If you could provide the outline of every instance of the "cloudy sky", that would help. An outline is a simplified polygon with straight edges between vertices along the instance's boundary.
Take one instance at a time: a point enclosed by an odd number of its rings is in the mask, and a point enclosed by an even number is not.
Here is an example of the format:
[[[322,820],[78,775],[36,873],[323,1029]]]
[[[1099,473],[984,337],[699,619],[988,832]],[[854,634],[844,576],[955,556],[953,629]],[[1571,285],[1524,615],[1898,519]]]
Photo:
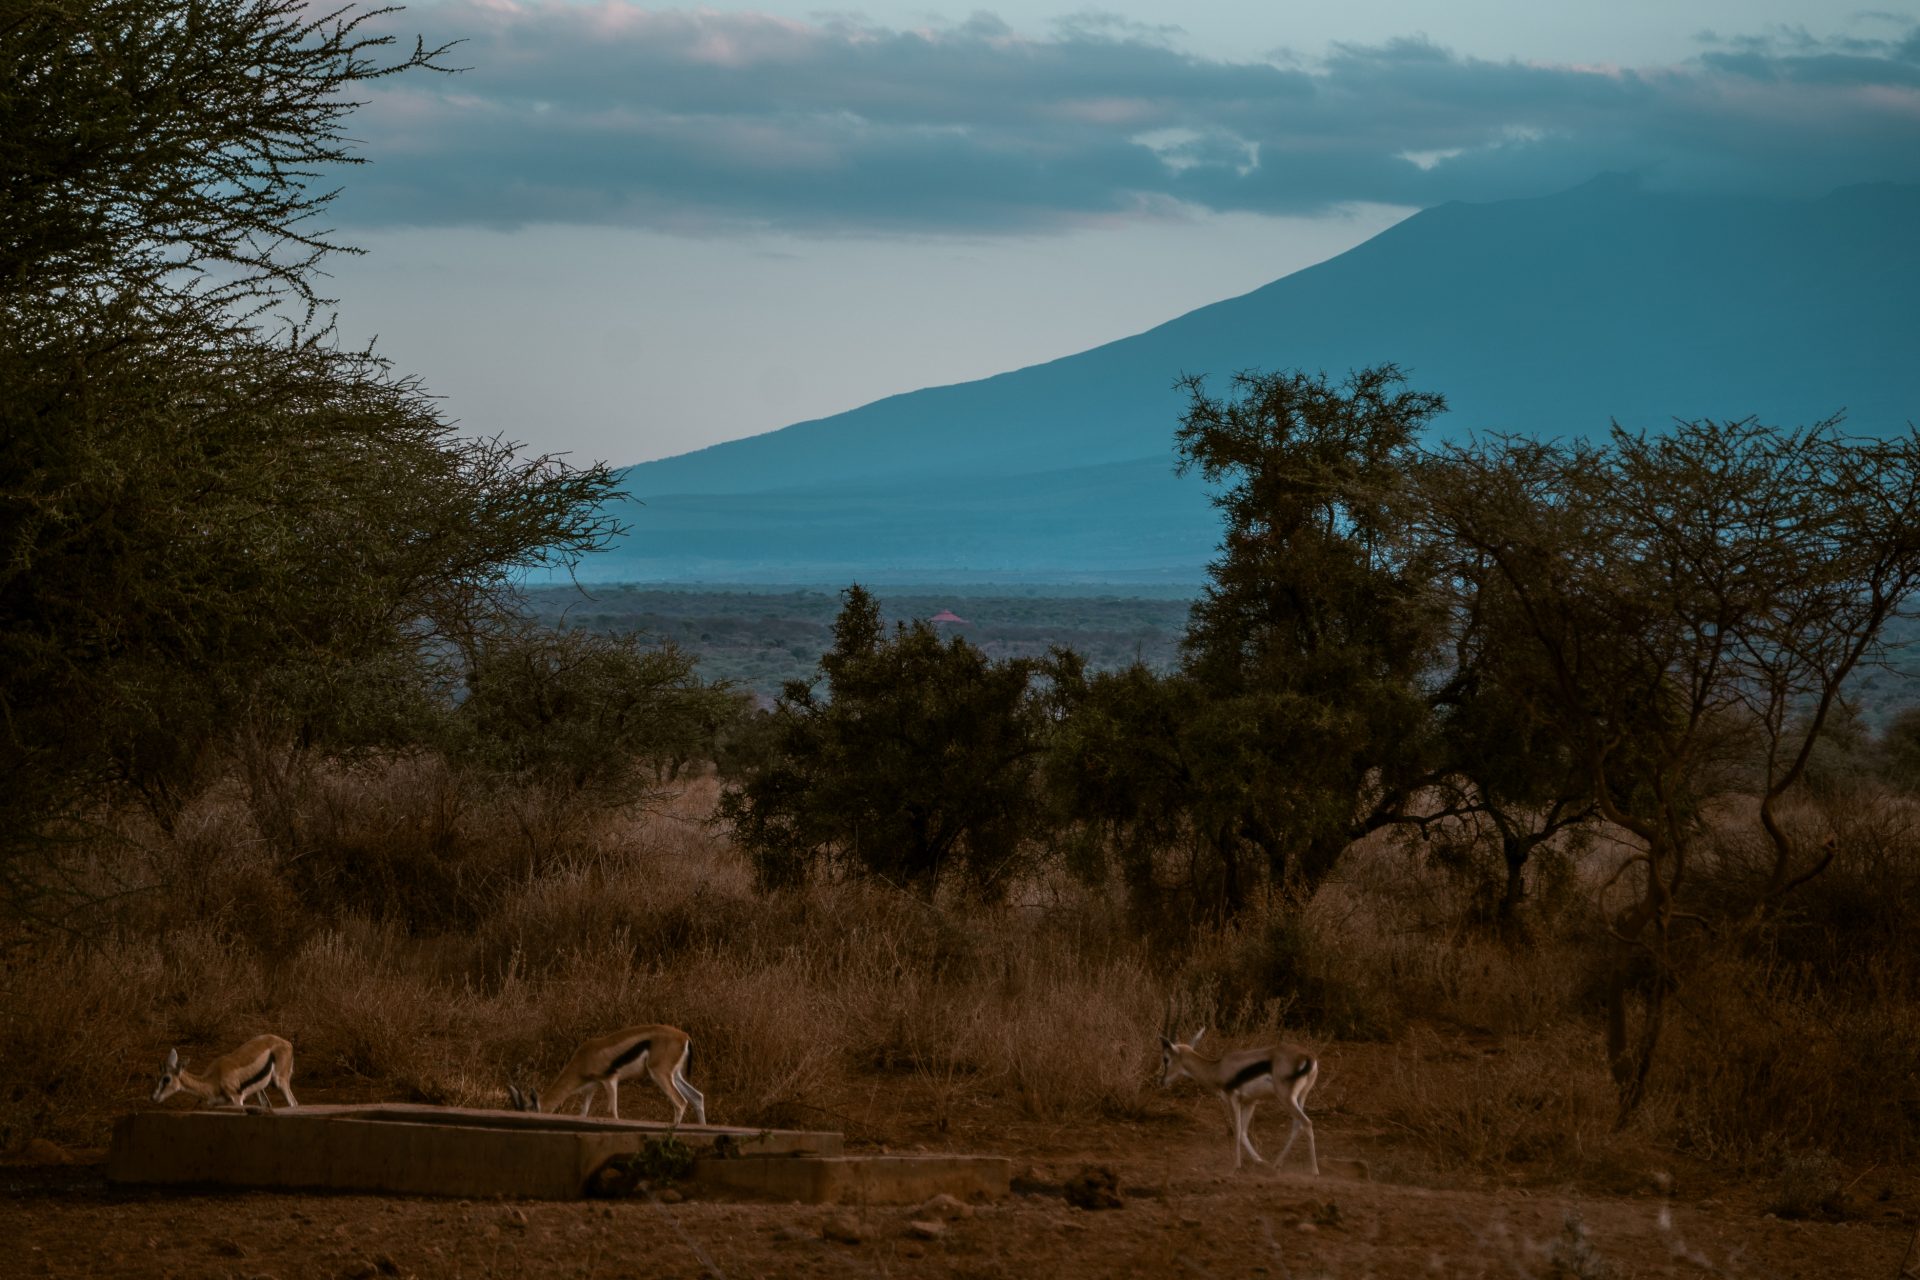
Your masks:
[[[1505,0],[1177,3],[1139,0],[1080,10],[1024,1],[974,11],[889,2],[833,12],[790,1],[671,10],[612,0],[427,0],[397,16],[395,28],[463,42],[448,60],[466,71],[377,82],[350,128],[373,164],[350,171],[333,219],[369,255],[333,263],[343,329],[426,379],[464,429],[623,464],[671,455],[936,383],[959,381],[1055,357],[1120,337],[1328,257],[1432,203],[1548,194],[1609,170],[1637,172],[1650,185],[1768,198],[1808,197],[1852,181],[1920,181],[1920,0],[1855,10],[1802,0]]]

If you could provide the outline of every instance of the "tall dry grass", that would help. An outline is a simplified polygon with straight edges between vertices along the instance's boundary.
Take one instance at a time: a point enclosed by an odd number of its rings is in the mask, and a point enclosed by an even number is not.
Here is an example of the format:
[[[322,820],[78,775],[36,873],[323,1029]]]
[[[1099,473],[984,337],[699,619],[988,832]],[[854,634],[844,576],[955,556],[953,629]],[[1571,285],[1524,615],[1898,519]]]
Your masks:
[[[842,882],[764,898],[723,834],[707,824],[717,784],[695,779],[646,809],[615,813],[573,805],[558,793],[475,781],[428,757],[353,769],[308,764],[261,781],[236,773],[192,800],[167,833],[127,817],[119,840],[94,852],[102,882],[140,890],[104,900],[79,937],[16,934],[0,950],[0,1150],[37,1135],[80,1145],[101,1142],[110,1116],[141,1103],[164,1048],[178,1043],[191,1064],[269,1028],[294,1039],[302,1092],[498,1106],[509,1083],[538,1086],[584,1036],[636,1021],[671,1021],[695,1038],[695,1077],[720,1121],[860,1128],[865,1100],[887,1092],[936,1125],[981,1106],[1041,1121],[1159,1113],[1157,1034],[1169,1007],[1223,1041],[1278,1034],[1308,1041],[1329,1062],[1320,1103],[1367,1117],[1431,1167],[1577,1174],[1618,1143],[1593,991],[1606,940],[1591,863],[1573,853],[1543,858],[1523,942],[1483,927],[1488,870],[1382,838],[1360,845],[1310,904],[1280,900],[1173,948],[1136,929],[1123,902],[1058,876],[991,907]],[[1911,802],[1880,794],[1849,804],[1842,860],[1778,920],[1722,935],[1693,952],[1651,1103],[1631,1136],[1746,1167],[1797,1168],[1828,1159],[1911,1159],[1920,1145],[1920,827]],[[1706,852],[1701,892],[1732,895],[1752,869],[1753,850],[1730,836]],[[1358,1085],[1342,1073],[1342,1047],[1360,1041],[1381,1066]],[[630,1113],[666,1115],[665,1100],[627,1090]]]
[[[99,1141],[109,1115],[135,1103],[166,1045],[179,1044],[191,1064],[267,1028],[296,1041],[296,1077],[359,1093],[441,1103],[498,1104],[509,1083],[539,1084],[585,1036],[630,1022],[671,1021],[694,1035],[698,1078],[718,1114],[746,1123],[811,1122],[843,1110],[858,1077],[987,1092],[1038,1118],[1133,1107],[1149,1074],[1157,985],[1137,951],[1026,909],[977,910],[860,884],[824,885],[776,898],[756,897],[750,870],[708,823],[717,785],[700,779],[649,811],[567,813],[552,795],[468,783],[435,761],[406,758],[377,769],[324,768],[265,787],[227,778],[184,809],[169,834],[129,821],[114,874],[141,891],[102,903],[80,942],[22,938],[7,952],[0,1036],[0,1150],[37,1134],[76,1143]],[[629,1107],[665,1106],[630,1092]]]
[[[1920,1158],[1920,800],[1873,783],[1857,783],[1787,814],[1787,824],[1810,850],[1828,830],[1838,838],[1834,865],[1797,891],[1775,915],[1736,917],[1718,936],[1706,942],[1682,996],[1660,1083],[1673,1112],[1673,1140],[1710,1158],[1748,1165],[1801,1166],[1831,1154],[1904,1165]],[[1751,823],[1728,823],[1708,848],[1700,895],[1730,899],[1759,878],[1770,854],[1753,836]]]

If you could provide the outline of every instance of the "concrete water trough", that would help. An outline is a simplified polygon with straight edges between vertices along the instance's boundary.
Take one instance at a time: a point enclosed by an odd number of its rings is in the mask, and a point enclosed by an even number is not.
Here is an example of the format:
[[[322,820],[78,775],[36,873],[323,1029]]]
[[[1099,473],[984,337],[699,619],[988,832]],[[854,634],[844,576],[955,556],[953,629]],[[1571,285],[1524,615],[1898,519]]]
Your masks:
[[[696,1189],[813,1202],[910,1203],[943,1192],[964,1198],[996,1197],[1007,1193],[1011,1163],[1003,1158],[966,1156],[844,1156],[839,1133],[665,1124],[559,1115],[395,1104],[257,1110],[150,1111],[124,1116],[116,1123],[106,1171],[110,1181],[127,1185],[206,1185],[268,1189],[333,1190],[474,1197],[577,1198],[598,1189],[603,1172],[672,1134],[696,1156],[691,1182]]]

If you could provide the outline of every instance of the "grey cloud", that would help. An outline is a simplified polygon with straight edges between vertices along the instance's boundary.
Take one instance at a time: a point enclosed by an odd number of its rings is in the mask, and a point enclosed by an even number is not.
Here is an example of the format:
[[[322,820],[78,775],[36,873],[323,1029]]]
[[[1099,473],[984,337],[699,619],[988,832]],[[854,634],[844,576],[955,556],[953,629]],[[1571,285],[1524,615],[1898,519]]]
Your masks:
[[[1802,55],[1774,56],[1753,52],[1707,53],[1699,60],[1705,68],[1732,78],[1771,83],[1871,87],[1920,87],[1920,64],[1887,56],[1824,51]]]
[[[1185,34],[1185,29],[1176,24],[1156,24],[1140,22],[1109,11],[1088,8],[1059,18],[1053,24],[1056,34],[1069,37],[1128,38],[1145,43],[1171,46],[1179,37]]]
[[[646,10],[613,0],[452,0],[405,14],[436,38],[465,37],[463,76],[384,82],[353,123],[374,164],[354,171],[336,214],[351,223],[514,226],[539,221],[700,229],[765,226],[833,232],[1006,231],[1041,229],[1177,206],[1306,214],[1360,200],[1420,205],[1551,191],[1607,170],[1636,170],[1658,184],[1758,193],[1811,193],[1851,181],[1920,181],[1920,28],[1876,38],[1816,39],[1797,29],[1745,40],[1702,35],[1711,48],[1673,68],[1597,69],[1471,59],[1417,38],[1239,63],[1184,54],[1170,33],[1087,12],[1058,24],[1047,38],[1023,38],[987,12],[946,28],[899,32],[840,16],[802,23],[749,14]]]

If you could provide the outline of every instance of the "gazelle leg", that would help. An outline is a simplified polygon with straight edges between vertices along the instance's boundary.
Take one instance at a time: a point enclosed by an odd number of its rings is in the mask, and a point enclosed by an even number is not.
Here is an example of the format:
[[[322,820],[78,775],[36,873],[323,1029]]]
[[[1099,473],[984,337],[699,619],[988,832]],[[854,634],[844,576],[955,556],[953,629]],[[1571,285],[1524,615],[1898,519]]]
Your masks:
[[[292,1071],[291,1051],[281,1051],[275,1058],[274,1084],[289,1107],[299,1106],[290,1089],[290,1082]]]
[[[610,1076],[605,1080],[604,1085],[609,1101],[609,1107],[612,1118],[619,1119],[618,1106],[618,1079],[614,1076]]]
[[[675,1070],[660,1064],[649,1072],[649,1077],[666,1097],[674,1111],[673,1125],[677,1127],[683,1120],[687,1105],[685,1100],[678,1091],[675,1076]]]
[[[1315,1146],[1312,1122],[1299,1102],[1293,1099],[1288,1099],[1293,1115],[1288,1138],[1276,1162],[1276,1167],[1283,1163],[1295,1140],[1304,1129],[1307,1138],[1309,1155],[1313,1173],[1318,1176],[1317,1151]]]
[[[1297,1115],[1292,1118],[1288,1136],[1276,1161],[1276,1168],[1282,1166],[1301,1130],[1301,1122]]]
[[[597,1084],[590,1083],[583,1089],[583,1099],[579,1114],[584,1117],[588,1115],[597,1090]]]
[[[1234,1140],[1234,1169],[1236,1173],[1241,1168],[1245,1138],[1246,1115],[1238,1100],[1233,1098],[1231,1105],[1233,1110],[1235,1131]]]
[[[707,1124],[704,1095],[688,1082],[676,1067],[674,1074],[669,1079],[678,1094],[693,1109],[696,1124],[703,1125]]]
[[[1240,1132],[1240,1140],[1245,1146],[1247,1153],[1252,1156],[1256,1163],[1265,1164],[1264,1158],[1260,1155],[1251,1142],[1250,1133],[1253,1116],[1258,1100],[1248,1100],[1245,1105],[1244,1112],[1244,1119]]]

